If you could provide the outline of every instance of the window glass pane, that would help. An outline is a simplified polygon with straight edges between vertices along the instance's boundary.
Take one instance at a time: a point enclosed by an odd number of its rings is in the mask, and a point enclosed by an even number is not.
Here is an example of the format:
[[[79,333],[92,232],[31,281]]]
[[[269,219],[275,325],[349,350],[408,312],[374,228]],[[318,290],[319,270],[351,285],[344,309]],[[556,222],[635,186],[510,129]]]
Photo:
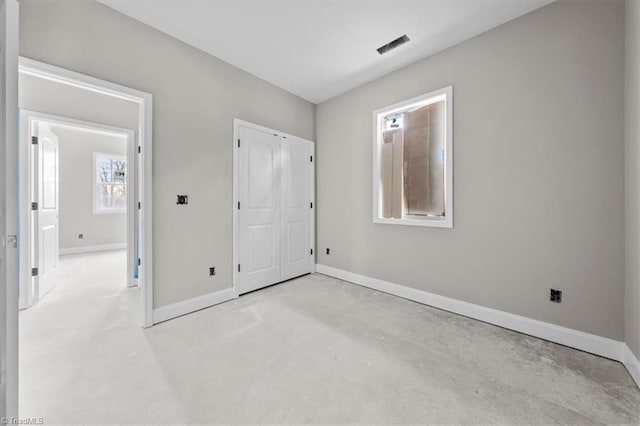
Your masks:
[[[429,202],[427,214],[438,216],[445,216],[445,168],[446,120],[446,113],[445,102],[441,101],[430,106],[430,127],[428,156],[429,168]]]
[[[445,135],[444,100],[432,104],[412,109],[386,118],[387,126],[392,121],[394,126],[382,132],[382,143],[380,154],[381,187],[380,189],[382,217],[389,218],[401,218],[406,215],[433,216],[444,216],[444,182],[445,176],[444,153]]]
[[[112,178],[112,182],[122,184],[126,182],[126,168],[127,168],[125,160],[112,160],[112,172],[113,170]]]
[[[385,130],[390,130],[400,128],[402,128],[404,124],[404,113],[400,113],[392,116],[387,117],[385,123]]]
[[[440,101],[405,113],[404,138],[404,191],[406,206],[406,213],[410,215],[422,215],[441,216],[445,215],[444,206],[444,146],[445,140],[444,101]]]
[[[382,213],[383,217],[390,218],[402,218],[403,214],[405,210],[404,205],[405,204],[403,192],[403,147],[404,143],[403,138],[404,134],[403,129],[399,129],[388,130],[383,132],[383,143],[381,151],[381,183]]]
[[[117,184],[100,184],[98,187],[98,195],[97,200],[99,209],[126,209],[126,186]]]
[[[98,181],[104,183],[108,183],[112,181],[112,170],[111,159],[104,157],[98,157]]]
[[[112,198],[113,208],[118,209],[126,209],[126,186],[122,185],[113,185]]]
[[[378,130],[374,138],[375,158],[373,187],[374,191],[374,223],[396,224],[453,228],[452,187],[452,137],[448,130],[452,128],[452,86],[374,111],[375,126]]]

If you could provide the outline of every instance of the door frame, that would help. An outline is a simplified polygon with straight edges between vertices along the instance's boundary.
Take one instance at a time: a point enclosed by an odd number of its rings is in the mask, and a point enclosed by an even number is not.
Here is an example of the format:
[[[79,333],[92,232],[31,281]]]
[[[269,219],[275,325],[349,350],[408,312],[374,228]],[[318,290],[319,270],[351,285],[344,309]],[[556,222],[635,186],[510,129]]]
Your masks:
[[[21,108],[20,113],[19,151],[20,183],[19,195],[20,201],[20,258],[24,260],[20,264],[20,309],[28,308],[39,300],[39,279],[31,276],[31,267],[38,266],[37,235],[34,230],[37,226],[37,220],[36,215],[32,214],[31,203],[35,198],[33,192],[34,184],[33,145],[30,140],[32,126],[39,122],[52,124],[56,126],[94,133],[112,135],[125,138],[127,142],[127,161],[129,174],[134,178],[127,182],[127,194],[133,194],[127,198],[127,286],[137,286],[137,281],[133,278],[134,266],[136,232],[135,219],[137,213],[135,206],[135,184],[139,179],[135,158],[135,145],[136,139],[134,130],[28,110]],[[138,241],[142,239],[138,226]]]
[[[316,205],[315,196],[315,167],[316,161],[315,142],[310,140],[276,130],[236,118],[233,118],[233,137],[232,141],[233,157],[233,198],[232,202],[233,228],[233,248],[232,252],[233,260],[233,289],[235,297],[239,297],[239,275],[237,266],[239,261],[239,215],[237,207],[239,201],[239,154],[238,150],[239,146],[239,127],[242,126],[256,130],[271,133],[277,136],[283,136],[288,138],[301,140],[312,144],[312,153],[313,159],[310,176],[312,192],[311,196],[314,206]],[[316,258],[315,235],[316,207],[314,207],[311,219],[311,246],[314,251],[311,257],[311,272],[315,273]]]
[[[141,237],[139,243],[139,256],[140,262],[138,283],[141,294],[141,319],[142,327],[150,327],[154,324],[152,319],[153,311],[153,213],[152,148],[152,112],[153,96],[149,93],[69,70],[24,57],[19,57],[19,73],[37,77],[137,103],[139,107],[139,129],[135,129],[139,136],[138,155],[141,161],[136,161],[139,165],[139,180],[137,184],[140,203],[139,207],[140,215],[139,224]]]
[[[18,265],[19,260],[17,247],[18,225],[18,139],[17,113],[18,109],[18,77],[19,3],[15,0],[0,0],[0,53],[2,57],[0,61],[0,142],[0,207],[0,246],[2,265],[0,265],[0,410],[0,417],[12,418],[18,416]]]

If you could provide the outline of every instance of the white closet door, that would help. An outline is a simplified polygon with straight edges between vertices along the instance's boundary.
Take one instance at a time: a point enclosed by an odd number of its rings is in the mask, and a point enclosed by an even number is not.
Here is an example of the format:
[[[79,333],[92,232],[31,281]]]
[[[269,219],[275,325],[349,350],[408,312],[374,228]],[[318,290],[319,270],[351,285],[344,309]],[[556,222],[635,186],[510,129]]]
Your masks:
[[[239,205],[238,224],[239,254],[238,293],[246,293],[281,281],[280,276],[280,244],[281,196],[280,185],[281,179],[280,170],[280,138],[274,134],[246,127],[239,126],[239,137],[241,143],[239,149]]]
[[[285,280],[311,272],[313,256],[311,254],[312,243],[311,239],[313,210],[312,206],[313,198],[312,188],[313,176],[313,164],[310,159],[313,154],[313,143],[306,141],[282,137],[282,152],[282,182],[281,251],[281,280]]]

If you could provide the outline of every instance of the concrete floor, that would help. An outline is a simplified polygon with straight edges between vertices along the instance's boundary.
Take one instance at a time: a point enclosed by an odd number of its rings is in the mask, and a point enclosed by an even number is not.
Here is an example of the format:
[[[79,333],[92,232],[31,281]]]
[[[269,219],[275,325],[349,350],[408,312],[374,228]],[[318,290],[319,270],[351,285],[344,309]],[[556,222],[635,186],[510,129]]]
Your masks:
[[[123,251],[65,257],[61,261],[62,282],[38,305],[21,313],[20,417],[44,417],[45,423],[414,423],[640,424],[640,391],[619,363],[323,276],[311,275],[241,297],[236,300],[143,330],[139,326],[137,290],[124,286],[125,255]]]

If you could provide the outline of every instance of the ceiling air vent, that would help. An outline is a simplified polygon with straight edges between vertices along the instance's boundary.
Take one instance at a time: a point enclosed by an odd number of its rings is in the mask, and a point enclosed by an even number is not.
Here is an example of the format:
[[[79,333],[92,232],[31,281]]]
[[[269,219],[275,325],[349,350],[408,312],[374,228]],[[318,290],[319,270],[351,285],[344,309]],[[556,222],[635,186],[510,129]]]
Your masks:
[[[381,55],[386,53],[410,41],[409,37],[406,34],[376,49],[379,54]]]

